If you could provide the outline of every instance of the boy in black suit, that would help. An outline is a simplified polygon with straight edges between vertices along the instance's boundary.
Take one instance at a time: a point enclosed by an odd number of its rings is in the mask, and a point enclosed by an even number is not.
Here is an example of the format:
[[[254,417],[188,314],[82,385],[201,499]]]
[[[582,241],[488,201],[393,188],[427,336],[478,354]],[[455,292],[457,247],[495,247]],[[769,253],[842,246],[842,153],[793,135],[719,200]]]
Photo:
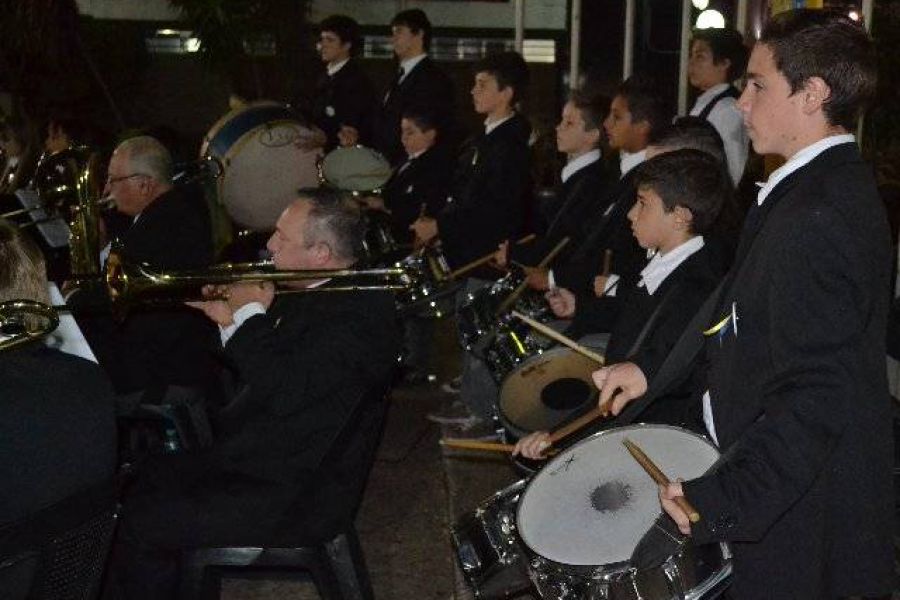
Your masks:
[[[391,21],[392,41],[393,49],[399,63],[397,72],[390,86],[382,97],[376,100],[373,128],[373,146],[387,158],[396,167],[406,158],[400,138],[400,121],[405,110],[412,107],[431,107],[447,125],[448,139],[452,137],[454,106],[453,102],[454,94],[452,83],[448,76],[428,55],[432,34],[432,26],[426,14],[421,9],[410,9],[399,12]],[[351,145],[358,142],[360,133],[353,128],[348,127],[341,130],[341,145]]]
[[[738,598],[829,598],[888,595],[894,585],[891,409],[885,370],[885,335],[891,263],[889,230],[870,166],[863,162],[852,134],[859,112],[874,95],[877,80],[874,46],[863,28],[843,15],[821,10],[794,10],[774,16],[752,52],[748,68],[748,84],[738,102],[756,152],[783,156],[788,162],[771,174],[747,217],[733,265],[720,288],[690,324],[668,359],[654,372],[627,362],[595,372],[602,407],[630,415],[696,370],[706,427],[725,455],[705,476],[660,488],[661,506],[696,543],[729,541],[733,555],[732,593]],[[692,524],[673,499],[683,495],[702,516]]]
[[[324,149],[328,152],[339,144],[338,134],[342,127],[352,127],[357,133],[358,142],[365,145],[371,144],[371,113],[375,98],[374,87],[365,72],[355,59],[362,44],[358,23],[352,18],[342,15],[332,15],[323,20],[319,26],[320,33],[318,47],[326,71],[317,83],[313,100],[312,115],[313,122],[325,135]]]
[[[661,154],[637,167],[634,178],[638,199],[628,213],[633,233],[641,247],[655,252],[654,257],[638,275],[624,278],[615,291],[621,298],[622,309],[615,322],[606,352],[607,362],[630,360],[639,365],[660,363],[674,345],[693,314],[715,287],[721,275],[716,269],[704,241],[704,235],[715,223],[723,202],[731,192],[731,185],[722,163],[716,158],[700,150],[685,149]],[[565,318],[575,317],[573,327],[586,334],[591,329],[578,322],[590,318],[590,298],[579,300],[568,290],[559,289],[546,294],[556,315]],[[641,416],[641,420],[691,426],[693,417],[687,410],[688,392],[678,389],[662,402],[655,403],[663,409]],[[547,446],[548,432],[538,432],[520,440],[514,452],[536,459]]]

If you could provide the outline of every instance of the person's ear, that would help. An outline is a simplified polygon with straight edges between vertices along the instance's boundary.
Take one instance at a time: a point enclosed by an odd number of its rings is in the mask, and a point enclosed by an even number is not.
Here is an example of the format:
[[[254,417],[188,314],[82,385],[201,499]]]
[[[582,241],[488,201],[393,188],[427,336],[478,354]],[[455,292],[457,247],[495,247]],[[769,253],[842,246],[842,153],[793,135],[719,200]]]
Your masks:
[[[815,76],[809,78],[799,92],[802,104],[801,107],[805,115],[810,115],[822,109],[824,105],[831,96],[831,87],[820,77]]]
[[[687,231],[690,230],[693,220],[692,212],[688,208],[678,205],[673,209],[675,224],[678,229]]]

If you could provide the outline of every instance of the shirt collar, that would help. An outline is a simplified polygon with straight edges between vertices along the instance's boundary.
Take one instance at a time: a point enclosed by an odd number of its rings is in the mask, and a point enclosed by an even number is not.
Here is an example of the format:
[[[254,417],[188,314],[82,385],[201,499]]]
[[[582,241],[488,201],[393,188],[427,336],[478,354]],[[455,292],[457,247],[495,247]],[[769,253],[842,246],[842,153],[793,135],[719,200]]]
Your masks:
[[[691,112],[692,115],[698,115],[712,100],[714,98],[730,87],[730,83],[721,83],[715,85],[708,89],[698,96]]]
[[[484,120],[485,134],[488,135],[498,127],[512,118],[516,113],[514,112],[509,115],[499,120],[493,122],[488,119]]]
[[[774,188],[784,179],[810,162],[823,152],[835,146],[856,141],[854,134],[839,134],[824,138],[802,149],[793,155],[784,165],[773,171],[765,183],[758,183],[761,187],[758,193],[757,202],[760,206]]]
[[[692,255],[704,247],[704,236],[695,236],[663,255],[657,252],[641,272],[638,287],[646,287],[648,294],[653,295],[667,277]]]
[[[627,173],[640,164],[646,159],[646,149],[633,153],[629,153],[624,151],[620,151],[620,170],[621,174],[620,177],[624,177]]]
[[[412,70],[423,60],[428,56],[426,53],[423,53],[414,57],[403,60],[400,64],[400,66],[403,70],[403,74],[399,81],[401,82],[407,78]]]
[[[336,63],[330,63],[326,65],[327,75],[331,76],[335,75],[339,71],[348,63],[350,59],[348,58],[343,60]]]
[[[573,175],[580,170],[596,162],[602,157],[599,149],[595,149],[570,160],[563,168],[561,174],[561,178],[564,183]]]

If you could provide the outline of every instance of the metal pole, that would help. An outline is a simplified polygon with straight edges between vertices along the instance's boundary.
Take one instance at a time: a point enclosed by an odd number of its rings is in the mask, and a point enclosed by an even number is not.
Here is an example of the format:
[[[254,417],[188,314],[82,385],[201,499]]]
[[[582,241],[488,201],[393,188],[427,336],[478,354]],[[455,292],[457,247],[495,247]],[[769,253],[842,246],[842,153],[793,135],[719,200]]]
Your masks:
[[[737,15],[735,27],[738,32],[746,38],[747,34],[747,26],[749,5],[747,0],[738,0],[737,9]]]
[[[683,115],[687,113],[688,82],[687,77],[687,67],[688,63],[691,28],[692,4],[691,0],[682,0],[682,11],[679,66],[678,114]]]
[[[515,5],[515,50],[521,54],[523,53],[524,45],[524,6],[525,0],[516,0]]]
[[[579,88],[580,63],[581,4],[581,0],[572,0],[571,5],[570,40],[570,59],[569,86],[572,90]]]
[[[625,13],[624,33],[623,56],[623,80],[631,76],[633,68],[634,25],[635,17],[635,8],[636,0],[626,0]]]

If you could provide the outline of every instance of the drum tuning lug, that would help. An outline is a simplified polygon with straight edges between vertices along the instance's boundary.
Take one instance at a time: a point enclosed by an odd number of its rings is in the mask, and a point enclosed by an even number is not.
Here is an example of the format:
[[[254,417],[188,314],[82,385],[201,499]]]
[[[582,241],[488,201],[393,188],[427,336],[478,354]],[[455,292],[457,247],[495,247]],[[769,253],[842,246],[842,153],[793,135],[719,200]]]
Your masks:
[[[662,564],[663,573],[665,577],[667,585],[674,599],[679,600],[685,600],[685,593],[680,571],[674,557],[670,557]]]

